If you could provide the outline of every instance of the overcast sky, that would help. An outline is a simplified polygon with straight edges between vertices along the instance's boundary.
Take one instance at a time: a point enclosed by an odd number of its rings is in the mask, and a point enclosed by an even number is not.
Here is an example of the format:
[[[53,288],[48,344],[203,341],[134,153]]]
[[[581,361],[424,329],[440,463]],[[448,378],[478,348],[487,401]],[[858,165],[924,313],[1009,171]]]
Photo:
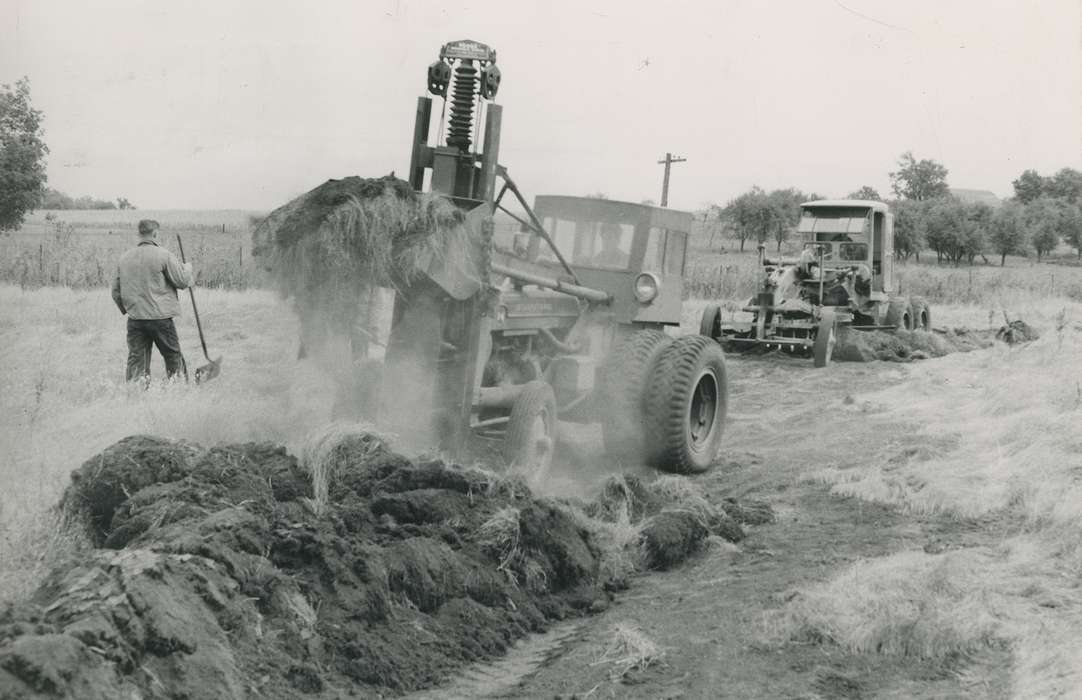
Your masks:
[[[1010,195],[1012,180],[1027,167],[1048,174],[1064,166],[1082,168],[1082,0],[937,0],[783,0],[459,2],[324,0],[318,2],[107,0],[0,0],[0,84],[29,76],[35,105],[44,111],[50,185],[72,195],[125,196],[142,208],[272,208],[331,177],[406,172],[416,97],[425,91],[425,69],[448,39],[472,38],[496,48],[503,79],[498,101],[505,106],[501,160],[527,193],[586,194],[600,192],[621,200],[659,199],[662,169],[656,162],[668,150],[689,159],[673,168],[670,205],[688,209],[731,198],[755,184],[767,189],[790,186],[838,197],[867,184],[889,193],[888,173],[904,150],[945,164],[950,185]]]

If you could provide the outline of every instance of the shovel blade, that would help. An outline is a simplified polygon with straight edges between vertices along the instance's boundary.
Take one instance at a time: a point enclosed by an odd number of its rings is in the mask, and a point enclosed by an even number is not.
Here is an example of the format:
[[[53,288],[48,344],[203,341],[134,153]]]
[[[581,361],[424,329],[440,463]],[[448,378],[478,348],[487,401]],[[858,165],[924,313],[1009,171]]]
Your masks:
[[[196,384],[204,383],[213,379],[220,374],[222,358],[221,355],[218,359],[212,360],[207,364],[200,367],[195,370],[195,380]]]

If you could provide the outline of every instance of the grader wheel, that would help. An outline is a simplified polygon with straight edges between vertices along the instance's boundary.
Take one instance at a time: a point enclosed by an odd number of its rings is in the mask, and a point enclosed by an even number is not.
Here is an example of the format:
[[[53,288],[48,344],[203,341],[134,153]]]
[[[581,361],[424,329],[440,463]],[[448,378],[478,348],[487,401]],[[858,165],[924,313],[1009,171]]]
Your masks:
[[[544,381],[532,381],[525,384],[512,406],[502,450],[504,457],[513,470],[524,475],[531,484],[540,483],[547,475],[551,466],[555,447],[557,419],[555,397],[552,387]]]
[[[917,330],[921,330],[929,332],[932,330],[932,325],[931,306],[921,297],[910,297],[910,304],[912,318],[913,328]]]
[[[709,305],[703,309],[700,325],[699,334],[717,340],[721,334],[721,308],[717,305]]]
[[[679,473],[697,473],[706,471],[711,467],[719,451],[727,404],[727,383],[723,352],[716,342],[704,336],[696,335],[678,338],[663,351],[650,381],[646,403],[646,418],[649,446],[648,461],[659,469]]]
[[[890,300],[885,320],[886,325],[893,326],[898,330],[912,330],[914,326],[913,321],[913,315],[909,300],[904,298],[898,298]]]
[[[605,368],[602,390],[604,412],[601,419],[605,450],[611,455],[627,459],[642,459],[645,453],[643,401],[645,387],[652,369],[663,350],[674,342],[672,338],[659,330],[648,329],[635,332],[616,347]]]

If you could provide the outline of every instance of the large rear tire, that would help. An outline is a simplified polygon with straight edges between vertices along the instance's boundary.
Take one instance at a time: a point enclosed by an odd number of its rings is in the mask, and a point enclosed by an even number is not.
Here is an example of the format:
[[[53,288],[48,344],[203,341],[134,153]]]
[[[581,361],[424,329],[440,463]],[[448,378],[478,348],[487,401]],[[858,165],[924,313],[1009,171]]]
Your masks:
[[[557,435],[557,418],[555,397],[552,387],[544,381],[530,381],[524,385],[520,393],[513,403],[502,449],[503,455],[512,471],[523,474],[531,485],[537,485],[546,478],[551,467]]]
[[[680,337],[664,350],[652,375],[646,400],[647,431],[649,442],[649,463],[660,469],[677,473],[702,473],[712,466],[720,448],[727,404],[727,383],[723,352],[716,342],[702,335]]]
[[[928,332],[932,331],[932,319],[930,306],[923,297],[910,297],[910,304],[912,318],[913,328],[917,330],[922,330]]]
[[[815,368],[823,368],[830,364],[837,339],[837,326],[836,317],[832,308],[822,308],[820,322],[817,328],[816,335],[813,346],[813,363]]]
[[[673,338],[658,330],[648,329],[634,332],[616,347],[606,364],[602,384],[601,424],[606,453],[618,458],[642,461],[646,455],[644,401],[647,383],[658,358],[666,347],[672,344]]]

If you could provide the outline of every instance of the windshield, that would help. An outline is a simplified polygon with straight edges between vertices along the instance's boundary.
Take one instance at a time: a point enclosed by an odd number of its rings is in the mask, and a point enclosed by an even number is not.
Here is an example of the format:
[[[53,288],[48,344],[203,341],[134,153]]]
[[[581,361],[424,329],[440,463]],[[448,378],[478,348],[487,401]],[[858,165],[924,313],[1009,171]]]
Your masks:
[[[560,251],[571,265],[609,269],[626,270],[629,266],[631,246],[634,235],[634,228],[631,224],[563,219],[549,216],[544,218],[543,226],[549,232]],[[544,262],[557,262],[556,256],[547,244],[541,243],[537,260]]]
[[[865,234],[868,219],[866,210],[840,207],[832,208],[804,209],[798,227],[800,233],[813,235],[818,240],[850,240],[849,234]],[[827,234],[822,236],[816,234]]]

